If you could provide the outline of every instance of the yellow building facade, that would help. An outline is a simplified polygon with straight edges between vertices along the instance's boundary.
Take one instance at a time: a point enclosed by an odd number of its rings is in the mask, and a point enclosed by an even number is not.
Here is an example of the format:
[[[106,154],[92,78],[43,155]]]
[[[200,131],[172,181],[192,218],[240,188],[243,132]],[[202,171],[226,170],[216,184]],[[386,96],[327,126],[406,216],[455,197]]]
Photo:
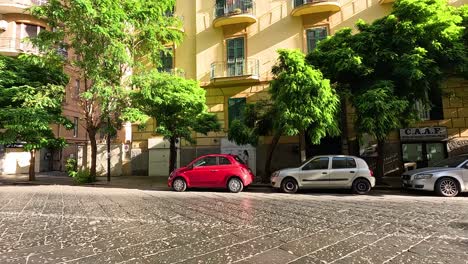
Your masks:
[[[271,69],[277,59],[277,50],[281,48],[298,49],[305,53],[314,48],[317,42],[344,27],[353,27],[359,18],[369,22],[388,14],[391,10],[393,1],[388,0],[190,0],[177,0],[175,11],[176,15],[183,17],[185,37],[184,41],[173,50],[172,67],[184,69],[186,78],[197,79],[205,90],[209,111],[216,114],[222,125],[222,131],[206,135],[196,134],[197,144],[192,146],[182,141],[179,150],[181,167],[194,158],[207,153],[234,153],[246,156],[250,166],[255,168],[257,175],[262,174],[267,148],[271,138],[267,137],[261,138],[259,146],[237,146],[226,139],[230,121],[238,117],[243,105],[267,98],[269,83],[272,79]],[[145,130],[141,131],[134,126],[132,140],[132,156],[136,162],[133,171],[139,170],[139,174],[146,172],[144,168],[163,159],[162,165],[149,170],[149,175],[168,175],[163,168],[167,158],[163,152],[151,155],[151,149],[158,148],[163,149],[167,146],[153,133],[155,124],[151,121]],[[273,159],[273,169],[296,165],[300,162],[299,137],[283,137]],[[358,140],[352,128],[353,109],[349,109],[347,116],[349,130],[346,136],[334,141],[334,152],[359,155],[360,147],[352,147]],[[436,122],[423,122],[414,126],[438,125],[450,129],[448,133],[456,133],[458,138],[466,135],[462,129],[468,127],[467,120],[457,107],[455,119],[443,119]],[[468,90],[465,82],[456,81],[461,87],[452,87],[448,89],[461,89],[463,93]],[[457,6],[466,4],[468,0],[456,0],[451,3]],[[444,99],[444,109],[449,109],[451,103]],[[465,123],[455,132],[455,126],[461,125],[461,117]],[[395,142],[399,141],[396,135]],[[465,109],[463,104],[460,109]]]

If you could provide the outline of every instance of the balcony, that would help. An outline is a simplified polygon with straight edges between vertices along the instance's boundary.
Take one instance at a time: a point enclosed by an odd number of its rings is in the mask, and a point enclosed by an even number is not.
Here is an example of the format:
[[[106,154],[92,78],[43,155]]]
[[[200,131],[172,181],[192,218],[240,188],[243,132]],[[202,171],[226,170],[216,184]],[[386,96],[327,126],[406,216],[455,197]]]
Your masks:
[[[392,3],[396,1],[394,0],[380,0],[379,3],[382,4]]]
[[[210,77],[212,85],[217,85],[222,86],[222,85],[245,84],[254,83],[259,82],[259,61],[256,59],[249,58],[247,59],[237,59],[230,61],[225,61],[215,62],[211,64],[211,72]]]
[[[0,54],[8,56],[16,56],[20,54],[21,53],[33,53],[37,54],[38,53],[38,49],[34,47],[31,43],[23,43],[21,39],[13,38],[0,38]]]
[[[326,12],[335,13],[341,11],[341,5],[338,0],[293,0],[294,8],[291,14],[294,16],[301,16],[311,14],[322,13]]]
[[[0,0],[0,14],[15,13],[22,13],[26,11],[24,10],[34,5],[42,5],[48,2],[45,0]]]
[[[229,25],[246,24],[252,24],[257,22],[257,18],[255,16],[255,1],[251,0],[218,0],[216,5],[214,9],[215,11],[213,25],[216,29],[217,28]]]

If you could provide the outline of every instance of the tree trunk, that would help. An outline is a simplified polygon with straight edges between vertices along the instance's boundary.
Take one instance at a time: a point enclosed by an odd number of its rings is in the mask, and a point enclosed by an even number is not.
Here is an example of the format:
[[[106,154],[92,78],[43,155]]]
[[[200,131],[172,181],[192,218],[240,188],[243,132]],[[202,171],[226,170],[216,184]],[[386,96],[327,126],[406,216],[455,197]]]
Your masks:
[[[169,174],[173,172],[171,171],[174,171],[176,167],[177,158],[176,141],[177,138],[175,137],[171,137],[170,140],[170,155]]]
[[[299,140],[300,158],[300,163],[303,163],[306,159],[306,134],[303,130],[299,135]]]
[[[263,176],[262,181],[263,183],[267,183],[269,182],[269,178],[271,174],[271,164],[275,148],[277,146],[281,136],[281,133],[275,133],[273,137],[272,141],[268,148],[267,157],[265,165],[265,172]]]
[[[35,181],[35,163],[36,149],[35,151],[34,149],[30,151],[30,158],[29,175],[29,181]]]
[[[91,149],[91,161],[90,176],[92,181],[94,182],[96,179],[96,172],[97,154],[97,150],[96,131],[93,129],[91,129],[87,131],[90,139]]]
[[[385,156],[384,158],[385,153],[384,150],[385,144],[385,140],[378,140],[377,147],[377,151],[378,155],[377,160],[377,169],[376,176],[378,181],[382,179],[384,176],[384,164]]]

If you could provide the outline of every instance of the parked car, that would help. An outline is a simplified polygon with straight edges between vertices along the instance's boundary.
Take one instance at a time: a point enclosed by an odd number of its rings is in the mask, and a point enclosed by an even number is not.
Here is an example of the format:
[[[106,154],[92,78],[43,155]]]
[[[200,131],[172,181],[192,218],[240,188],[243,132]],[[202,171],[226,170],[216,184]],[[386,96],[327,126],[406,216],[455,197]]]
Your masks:
[[[180,192],[184,191],[188,188],[198,187],[207,188],[226,188],[230,191],[235,193],[240,192],[247,186],[253,182],[254,175],[248,167],[238,156],[225,154],[218,154],[214,155],[208,155],[200,157],[191,162],[186,166],[173,171],[170,175],[168,181],[168,186],[173,188],[173,190]]]
[[[375,179],[372,172],[365,161],[360,158],[352,156],[334,155],[329,156],[317,156],[305,162],[297,168],[292,168],[280,170],[273,173],[271,177],[271,185],[275,188],[287,193],[294,193],[303,188],[350,188],[354,193],[361,194],[367,194],[375,185]]]
[[[468,192],[468,154],[449,158],[440,161],[430,167],[413,170],[406,172],[401,176],[402,184],[402,188],[429,191],[434,191],[439,195],[449,197],[457,196],[461,192]]]

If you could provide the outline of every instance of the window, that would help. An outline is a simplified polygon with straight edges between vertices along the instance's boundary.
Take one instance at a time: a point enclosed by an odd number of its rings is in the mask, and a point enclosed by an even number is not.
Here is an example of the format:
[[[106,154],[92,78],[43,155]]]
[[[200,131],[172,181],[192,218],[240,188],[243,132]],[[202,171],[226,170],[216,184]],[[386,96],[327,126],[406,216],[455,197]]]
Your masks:
[[[75,93],[77,97],[79,96],[80,92],[80,81],[81,80],[77,79],[75,81]]]
[[[206,157],[202,159],[201,159],[196,162],[195,163],[193,167],[199,167],[212,166],[216,166],[217,164],[217,157]]]
[[[332,168],[335,169],[342,169],[347,168],[346,159],[347,158],[341,157],[335,157],[337,158],[333,158],[332,163]]]
[[[307,51],[309,52],[313,51],[316,47],[319,41],[320,41],[324,39],[328,36],[327,27],[319,27],[315,28],[307,29],[306,31]]]
[[[32,43],[28,42],[23,42],[22,40],[26,38],[33,38],[37,37],[37,36],[41,30],[45,30],[45,28],[38,25],[19,23],[16,24],[17,31],[16,36],[20,41],[17,41],[17,48],[20,49],[27,51],[35,51],[36,48],[33,47]]]
[[[158,71],[161,72],[172,72],[172,71],[174,68],[173,54],[173,50],[172,48],[168,48],[168,51],[161,51],[160,55],[161,63],[160,67],[158,67]]]
[[[417,112],[418,116],[419,119],[423,121],[428,120],[430,120],[430,109],[426,106],[424,104],[421,100],[417,100],[415,104],[415,108]]]
[[[231,124],[233,120],[240,120],[242,117],[246,104],[246,98],[229,98],[228,101],[228,126],[230,127]]]
[[[78,137],[78,131],[79,121],[78,117],[74,117],[74,124],[73,137]]]
[[[219,157],[219,165],[230,165],[231,163],[227,158],[223,157]]]
[[[245,61],[244,41],[244,37],[240,37],[238,38],[228,39],[227,42],[227,77],[240,76],[244,75]]]
[[[321,158],[313,159],[303,167],[303,170],[321,170],[328,169],[329,163],[329,158],[323,157]]]
[[[353,158],[343,157],[334,157],[332,160],[332,168],[335,169],[341,169],[352,168],[356,168],[356,163],[354,159]]]
[[[356,161],[352,158],[347,158],[347,168],[357,168]]]

